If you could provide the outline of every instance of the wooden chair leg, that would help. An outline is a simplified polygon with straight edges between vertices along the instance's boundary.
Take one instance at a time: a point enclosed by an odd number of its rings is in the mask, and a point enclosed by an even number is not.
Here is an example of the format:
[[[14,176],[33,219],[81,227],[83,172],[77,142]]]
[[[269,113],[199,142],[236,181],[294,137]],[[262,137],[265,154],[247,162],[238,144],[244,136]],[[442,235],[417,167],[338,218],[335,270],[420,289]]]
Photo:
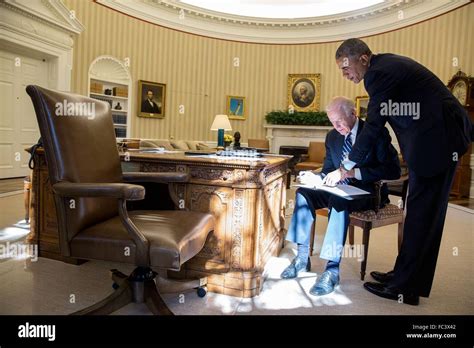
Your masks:
[[[354,246],[354,227],[353,225],[349,225],[348,230],[349,240],[349,244],[351,247],[352,249]]]
[[[297,182],[297,178],[299,174],[299,171],[301,170],[294,169],[293,172],[294,177],[293,181],[296,182]]]
[[[182,280],[178,279],[171,279],[158,275],[155,280],[157,289],[160,294],[171,293],[181,293],[192,289],[196,289],[200,287],[203,287],[207,285],[207,277],[203,277],[198,279],[186,279]]]
[[[310,255],[314,254],[313,253],[314,248],[314,244],[316,229],[316,216],[321,215],[319,216],[324,216],[328,217],[328,213],[327,209],[323,208],[324,209],[317,209],[315,212],[315,220],[314,220],[311,228],[310,247]]]
[[[110,274],[113,281],[118,285],[124,282],[128,277],[128,276],[121,272],[116,269],[112,269],[111,271],[110,269]]]
[[[114,282],[114,286],[115,291],[110,295],[101,301],[82,310],[72,313],[72,315],[105,315],[114,312],[130,303],[145,303],[152,313],[156,315],[173,315],[162,298],[159,292],[154,280],[156,273],[147,279],[142,280],[141,275],[146,274],[149,269],[136,268],[130,277],[115,269],[111,269],[111,276]],[[191,286],[203,284],[202,280],[196,280],[192,282],[183,282],[174,288],[178,290],[183,289],[183,284]]]
[[[128,279],[124,279],[118,284],[118,288],[111,294],[107,297],[101,301],[84,309],[78,311],[71,314],[72,315],[106,315],[114,312],[128,304],[133,302],[133,292],[130,284]]]
[[[402,222],[398,224],[398,252],[400,252],[401,246],[403,240],[403,236],[404,222]]]
[[[24,197],[25,217],[25,222],[27,223],[29,222],[30,214],[30,199],[31,185],[31,181],[30,176],[26,176],[24,180]]]
[[[157,289],[155,282],[152,280],[148,280],[144,282],[144,286],[145,294],[144,293],[145,302],[147,306],[153,314],[158,315],[174,315],[170,310],[160,295]]]
[[[367,261],[368,257],[368,251],[370,234],[371,226],[370,226],[366,224],[363,229],[363,240],[364,252],[363,259],[361,265],[361,280],[363,281],[365,277]]]

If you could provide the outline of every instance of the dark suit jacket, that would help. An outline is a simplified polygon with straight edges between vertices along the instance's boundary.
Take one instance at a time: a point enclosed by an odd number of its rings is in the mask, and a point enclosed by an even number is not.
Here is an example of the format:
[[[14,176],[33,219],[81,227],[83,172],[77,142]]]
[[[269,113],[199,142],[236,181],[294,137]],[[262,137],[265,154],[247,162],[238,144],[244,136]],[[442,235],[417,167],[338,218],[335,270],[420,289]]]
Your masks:
[[[370,98],[368,108],[367,122],[361,135],[354,146],[349,157],[351,161],[358,163],[362,162],[379,137],[387,120],[392,127],[398,139],[402,154],[410,169],[419,175],[428,177],[436,175],[446,169],[453,159],[453,153],[457,152],[459,157],[465,153],[470,142],[470,135],[472,126],[466,111],[438,77],[422,65],[409,58],[392,54],[381,54],[372,56],[369,68],[364,77],[364,84]],[[393,116],[382,116],[380,112],[384,104],[390,101],[400,103],[419,103],[419,119],[415,120],[409,115]]]
[[[356,166],[360,168],[362,180],[354,180],[349,184],[373,193],[375,192],[375,182],[383,179],[391,180],[400,178],[401,172],[397,151],[391,144],[391,138],[387,129],[383,127],[381,134],[377,139],[374,147],[369,150],[363,161]],[[345,137],[334,129],[327,134],[325,142],[326,150],[326,154],[321,172],[324,176],[340,167],[343,145]],[[367,125],[368,124],[359,118],[359,124],[356,139],[356,143]],[[381,203],[388,203],[388,192],[385,184],[382,192]]]
[[[161,113],[161,111],[157,104],[154,101],[153,104],[153,108],[150,104],[148,100],[149,99],[147,99],[143,101],[141,107],[141,112],[148,113],[152,113],[156,114],[157,113]]]

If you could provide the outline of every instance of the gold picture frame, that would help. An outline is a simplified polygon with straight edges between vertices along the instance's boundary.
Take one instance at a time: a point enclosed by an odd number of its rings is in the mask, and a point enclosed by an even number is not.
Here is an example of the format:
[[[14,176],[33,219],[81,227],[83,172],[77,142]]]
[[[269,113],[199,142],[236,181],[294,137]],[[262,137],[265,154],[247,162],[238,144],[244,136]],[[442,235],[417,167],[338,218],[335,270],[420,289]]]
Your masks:
[[[245,97],[239,96],[227,96],[227,109],[226,113],[227,113],[229,119],[238,120],[246,120],[247,116],[246,111],[247,113],[247,109],[245,101]]]
[[[298,111],[319,111],[320,105],[321,83],[321,74],[288,74],[287,93],[288,107]]]
[[[164,118],[166,109],[165,105],[166,99],[166,85],[164,84],[141,80],[138,80],[138,104],[138,113],[137,113],[139,117],[154,118]]]
[[[369,98],[368,96],[357,96],[355,100],[356,112],[356,116],[362,119],[366,119],[367,117]]]

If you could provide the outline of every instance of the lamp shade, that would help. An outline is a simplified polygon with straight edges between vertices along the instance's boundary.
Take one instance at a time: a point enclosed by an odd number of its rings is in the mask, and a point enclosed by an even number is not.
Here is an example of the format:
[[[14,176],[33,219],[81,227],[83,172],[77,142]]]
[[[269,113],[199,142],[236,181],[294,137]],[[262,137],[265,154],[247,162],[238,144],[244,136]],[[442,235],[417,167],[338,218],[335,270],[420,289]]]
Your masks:
[[[232,130],[232,128],[228,118],[227,115],[216,115],[210,130],[212,130],[216,131],[220,129],[228,130]]]

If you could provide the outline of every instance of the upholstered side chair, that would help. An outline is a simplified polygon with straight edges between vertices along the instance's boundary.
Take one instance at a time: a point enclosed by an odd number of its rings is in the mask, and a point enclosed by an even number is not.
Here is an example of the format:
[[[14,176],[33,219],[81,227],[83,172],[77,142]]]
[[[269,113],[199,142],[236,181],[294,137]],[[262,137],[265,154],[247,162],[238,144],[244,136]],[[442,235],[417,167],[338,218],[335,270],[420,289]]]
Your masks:
[[[349,246],[354,247],[354,231],[356,226],[362,228],[362,234],[363,256],[361,262],[361,267],[360,276],[361,280],[365,279],[369,248],[369,244],[370,234],[373,229],[394,224],[398,225],[397,231],[398,251],[400,251],[403,238],[403,233],[405,213],[404,208],[405,201],[408,188],[408,172],[398,179],[392,180],[380,180],[375,183],[375,192],[374,196],[375,202],[375,210],[355,211],[350,214],[350,220],[348,228],[348,232]],[[388,184],[399,184],[403,186],[403,196],[399,205],[387,204],[380,209],[381,194],[382,186]],[[316,230],[315,224],[313,223],[310,240],[310,255],[312,255],[314,250],[314,241]],[[317,215],[328,216],[328,208],[315,210]]]
[[[259,149],[268,151],[270,146],[269,145],[269,140],[265,139],[248,139],[248,147],[253,148],[257,148]]]
[[[303,161],[296,164],[295,168],[296,176],[300,171],[311,170],[316,170],[323,167],[323,164],[326,151],[324,142],[310,142],[307,155],[303,155],[301,158]]]

